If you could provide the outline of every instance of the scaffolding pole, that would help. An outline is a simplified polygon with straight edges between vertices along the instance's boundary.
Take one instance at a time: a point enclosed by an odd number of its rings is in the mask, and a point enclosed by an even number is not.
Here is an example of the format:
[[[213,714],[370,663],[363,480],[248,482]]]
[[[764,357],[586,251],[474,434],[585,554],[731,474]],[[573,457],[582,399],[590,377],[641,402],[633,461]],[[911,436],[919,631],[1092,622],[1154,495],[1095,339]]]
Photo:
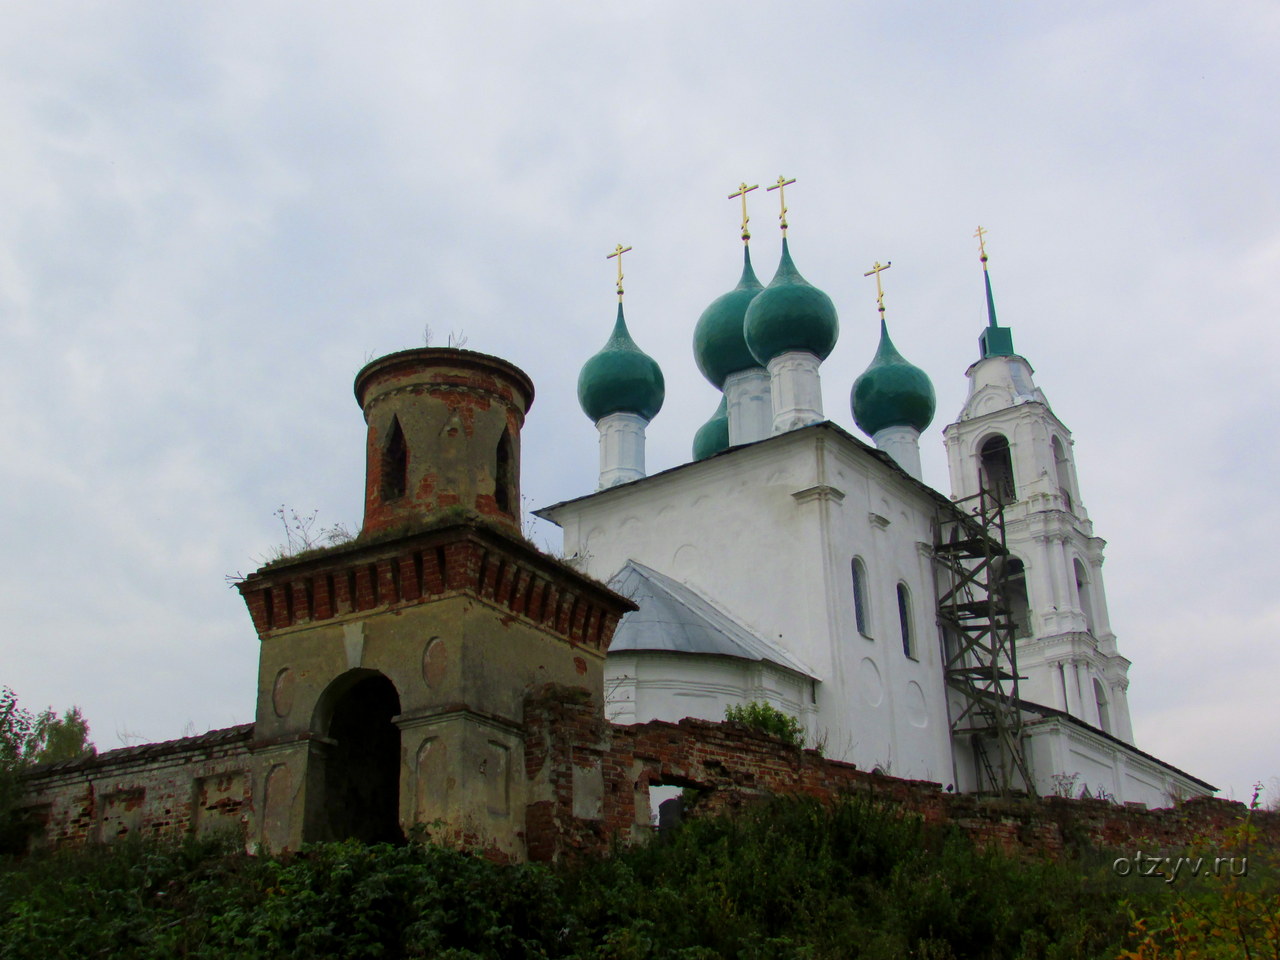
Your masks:
[[[995,492],[985,489],[975,495],[955,502],[953,510],[939,510],[934,556],[939,580],[938,616],[945,636],[947,686],[960,695],[960,709],[951,722],[953,739],[969,737],[980,781],[984,773],[991,789],[1006,796],[1016,792],[1036,793],[1026,756],[1019,698],[1015,630],[1005,584],[1009,553],[1005,541],[1004,502]]]

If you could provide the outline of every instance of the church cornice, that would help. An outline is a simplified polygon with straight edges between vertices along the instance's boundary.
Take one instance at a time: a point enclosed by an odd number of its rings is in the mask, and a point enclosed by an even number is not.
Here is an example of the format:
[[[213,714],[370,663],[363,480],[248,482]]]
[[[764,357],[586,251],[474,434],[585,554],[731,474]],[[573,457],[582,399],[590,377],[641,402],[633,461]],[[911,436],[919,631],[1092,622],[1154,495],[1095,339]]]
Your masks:
[[[590,577],[512,537],[474,520],[364,545],[358,541],[342,550],[267,567],[237,583],[261,639],[323,623],[347,623],[452,596],[471,596],[558,635],[571,643],[605,651],[621,616],[637,606]]]

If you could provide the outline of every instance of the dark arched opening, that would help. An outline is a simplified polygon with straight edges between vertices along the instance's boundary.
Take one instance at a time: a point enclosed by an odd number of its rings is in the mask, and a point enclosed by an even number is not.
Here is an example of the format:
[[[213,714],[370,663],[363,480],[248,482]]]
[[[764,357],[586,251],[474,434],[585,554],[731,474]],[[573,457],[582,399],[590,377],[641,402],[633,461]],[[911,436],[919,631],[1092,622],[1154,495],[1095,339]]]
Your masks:
[[[315,724],[327,741],[318,757],[320,770],[311,780],[311,789],[319,788],[318,802],[311,803],[307,840],[336,840],[354,838],[368,843],[403,841],[399,814],[401,733],[391,720],[401,712],[397,690],[386,676],[372,671],[352,671],[333,682],[321,701]]]
[[[504,513],[511,514],[514,483],[514,460],[512,439],[509,431],[504,429],[498,444],[496,454],[495,489],[495,499],[498,509]]]
[[[985,440],[980,449],[980,476],[983,490],[1001,504],[1013,503],[1016,496],[1009,443],[1005,437],[997,434]]]
[[[1005,568],[1005,592],[1009,618],[1012,624],[1014,636],[1018,638],[1031,636],[1031,616],[1024,563],[1019,558],[1009,558]]]
[[[389,435],[383,450],[381,469],[381,499],[385,501],[397,499],[405,495],[408,481],[408,449],[403,430],[397,417],[393,416]]]

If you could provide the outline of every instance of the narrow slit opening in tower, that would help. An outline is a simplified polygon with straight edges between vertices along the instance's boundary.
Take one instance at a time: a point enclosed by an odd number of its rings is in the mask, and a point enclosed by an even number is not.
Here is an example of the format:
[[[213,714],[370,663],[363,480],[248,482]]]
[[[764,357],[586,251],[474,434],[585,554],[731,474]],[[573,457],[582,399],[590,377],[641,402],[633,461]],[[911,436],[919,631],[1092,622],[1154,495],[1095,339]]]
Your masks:
[[[513,446],[509,430],[504,429],[496,449],[495,492],[496,507],[502,512],[508,514],[512,514],[512,492],[514,487]]]
[[[381,477],[381,496],[384,501],[394,500],[404,496],[407,490],[408,476],[408,449],[403,430],[397,417],[393,417],[390,432],[383,451]]]

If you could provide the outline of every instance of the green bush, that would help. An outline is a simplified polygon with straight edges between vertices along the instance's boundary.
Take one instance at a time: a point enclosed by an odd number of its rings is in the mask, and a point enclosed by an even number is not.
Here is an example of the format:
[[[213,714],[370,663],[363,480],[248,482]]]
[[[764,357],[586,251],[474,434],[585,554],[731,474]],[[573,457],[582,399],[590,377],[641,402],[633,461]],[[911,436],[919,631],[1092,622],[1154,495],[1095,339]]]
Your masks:
[[[759,701],[751,701],[744,705],[729,705],[724,712],[726,721],[742,725],[778,738],[790,745],[801,747],[804,742],[804,729],[799,720],[767,703]]]

